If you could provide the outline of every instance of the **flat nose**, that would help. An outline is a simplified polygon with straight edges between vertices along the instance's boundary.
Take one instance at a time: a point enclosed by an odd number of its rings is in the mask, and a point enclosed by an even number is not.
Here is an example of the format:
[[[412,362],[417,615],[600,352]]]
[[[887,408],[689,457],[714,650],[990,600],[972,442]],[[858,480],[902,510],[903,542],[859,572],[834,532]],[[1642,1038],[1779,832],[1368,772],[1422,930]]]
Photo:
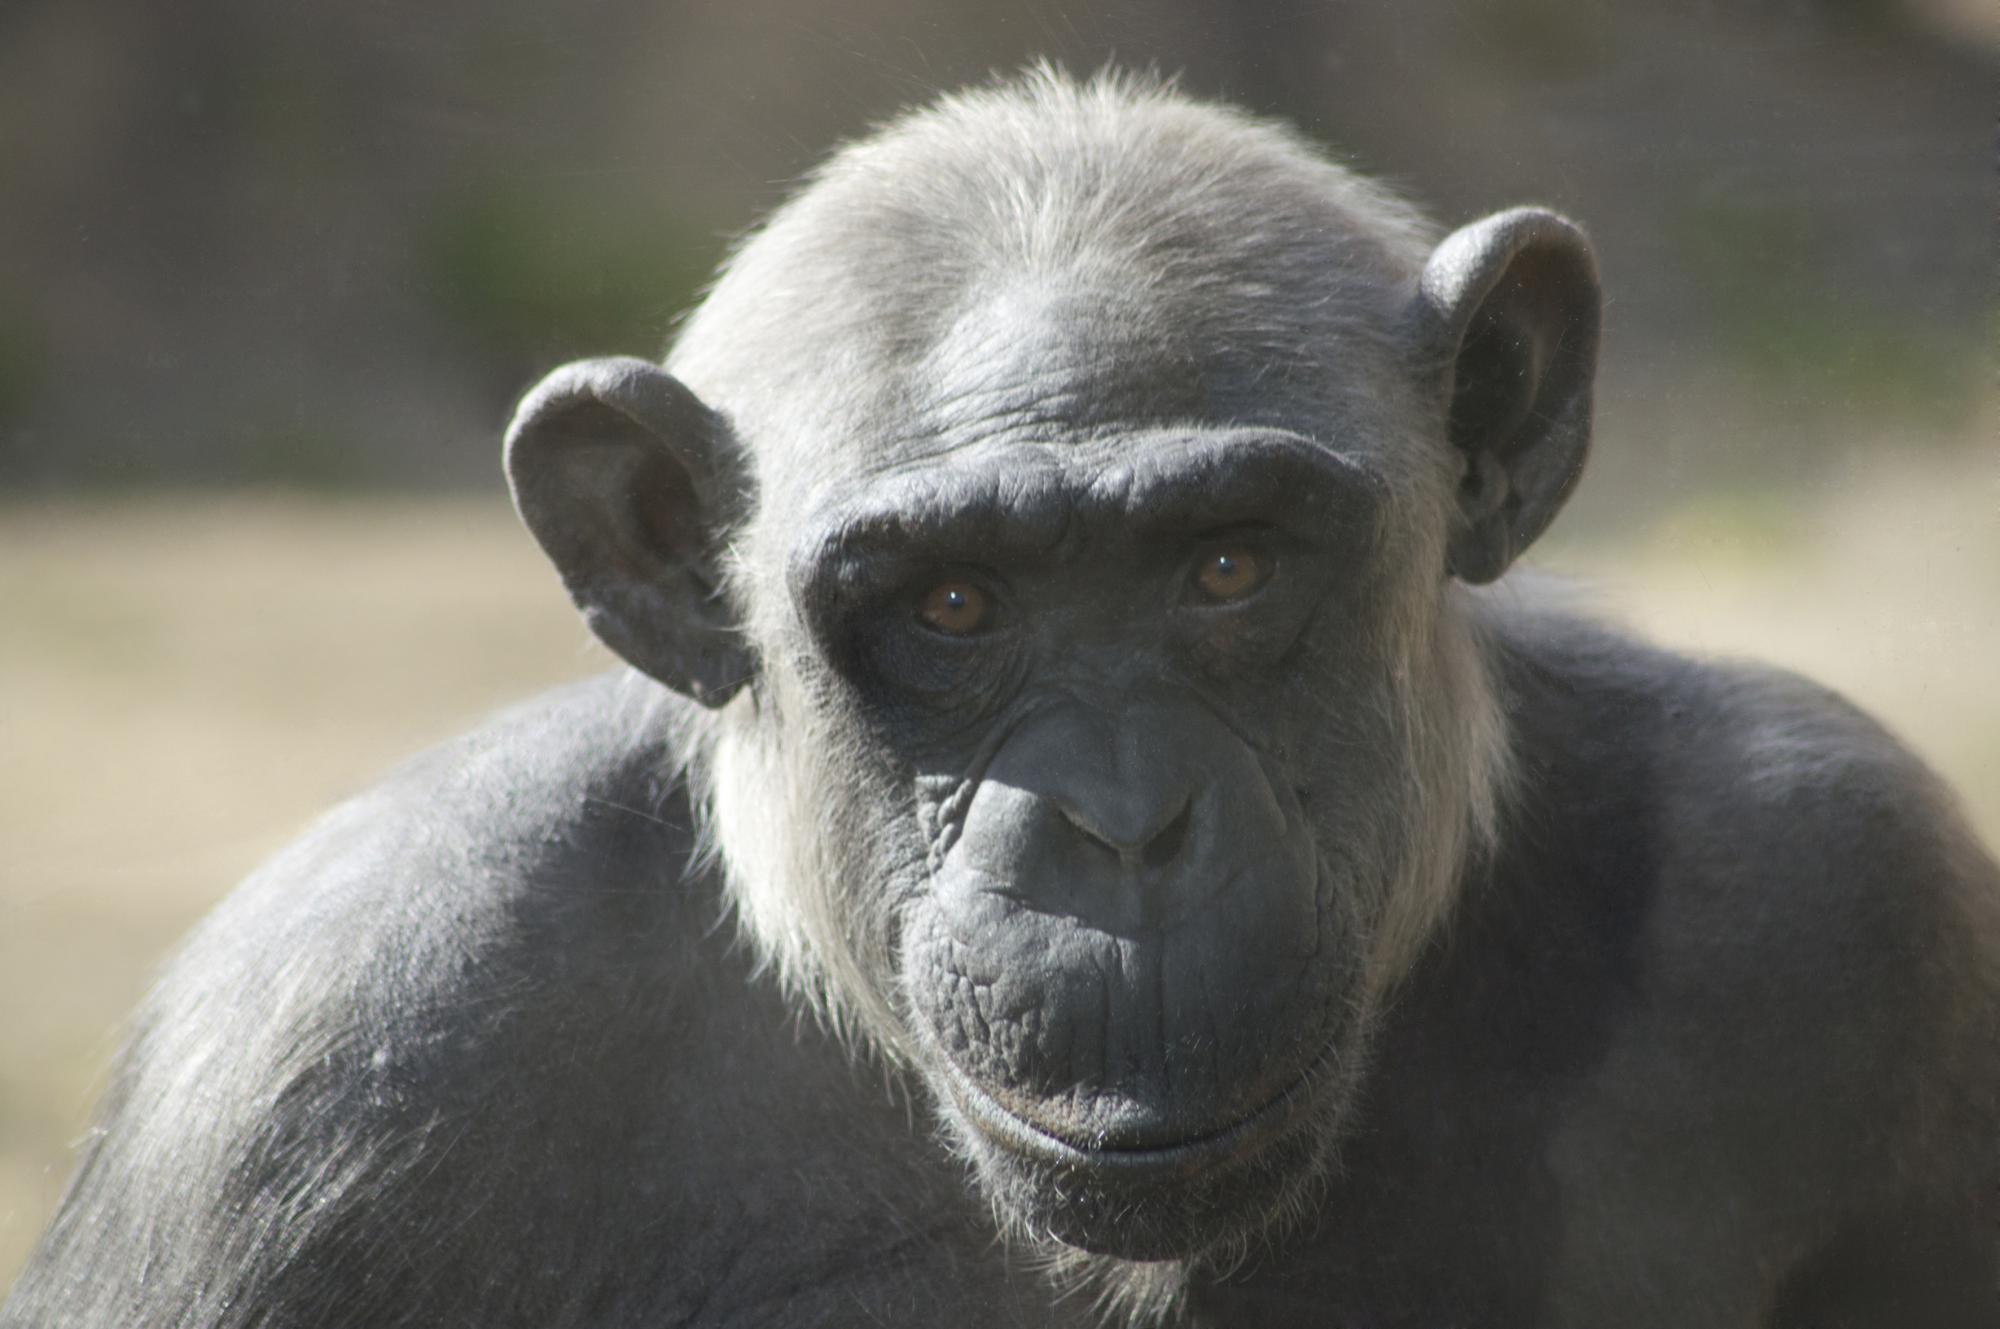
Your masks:
[[[1069,701],[1040,709],[1012,734],[986,768],[953,851],[963,863],[978,864],[1014,894],[1034,898],[1054,909],[1135,920],[1145,911],[1131,892],[1158,897],[1144,908],[1159,906],[1181,890],[1171,882],[1191,858],[1211,847],[1206,818],[1208,797],[1201,782],[1203,766],[1191,753],[1168,707],[1127,704],[1117,710]]]
[[[1156,722],[1159,717],[1141,710],[1120,716],[1074,712],[1047,737],[1061,739],[1047,755],[1040,792],[1080,836],[1094,846],[1115,853],[1125,867],[1164,866],[1181,852],[1192,818],[1194,782]]]

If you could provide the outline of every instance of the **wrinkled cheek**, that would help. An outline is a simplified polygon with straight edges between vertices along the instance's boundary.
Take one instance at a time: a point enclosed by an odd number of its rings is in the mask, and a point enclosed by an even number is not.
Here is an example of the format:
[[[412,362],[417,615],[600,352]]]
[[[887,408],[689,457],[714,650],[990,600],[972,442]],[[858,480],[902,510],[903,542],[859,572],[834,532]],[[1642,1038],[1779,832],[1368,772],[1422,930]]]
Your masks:
[[[1061,975],[1094,972],[1086,957],[1081,964],[1073,948],[1037,947],[1031,920],[1020,920],[1018,909],[1001,897],[974,891],[949,917],[933,898],[906,910],[898,952],[904,1004],[955,1065],[982,1082],[1004,1087],[1027,1087],[1033,1080],[1032,1067],[1053,1047],[1067,1049],[1074,1039],[1073,1023],[1066,1013],[1083,994],[1078,985],[1061,981]],[[992,937],[1020,937],[1020,946],[993,945]]]

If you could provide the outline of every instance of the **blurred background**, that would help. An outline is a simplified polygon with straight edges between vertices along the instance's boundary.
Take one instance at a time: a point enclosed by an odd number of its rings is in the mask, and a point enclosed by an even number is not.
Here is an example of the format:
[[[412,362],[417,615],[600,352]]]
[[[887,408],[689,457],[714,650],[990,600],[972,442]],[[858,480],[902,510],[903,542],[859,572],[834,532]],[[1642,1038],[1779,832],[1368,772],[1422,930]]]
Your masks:
[[[496,440],[512,401],[543,370],[579,354],[658,353],[725,248],[832,146],[902,107],[1044,55],[1086,72],[1109,60],[1181,74],[1185,87],[1293,120],[1343,158],[1406,189],[1451,225],[1513,202],[1547,202],[1587,222],[1607,278],[1607,344],[1592,472],[1535,562],[1587,581],[1601,609],[1690,651],[1757,655],[1808,670],[1877,712],[1955,782],[1991,845],[2000,835],[2000,401],[1996,392],[1994,99],[2000,72],[2000,11],[1987,0],[1108,0],[582,0],[299,3],[294,0],[12,0],[0,6],[0,1288],[8,1283],[56,1200],[121,1021],[173,940],[253,863],[393,760],[544,684],[606,667],[504,505]]]

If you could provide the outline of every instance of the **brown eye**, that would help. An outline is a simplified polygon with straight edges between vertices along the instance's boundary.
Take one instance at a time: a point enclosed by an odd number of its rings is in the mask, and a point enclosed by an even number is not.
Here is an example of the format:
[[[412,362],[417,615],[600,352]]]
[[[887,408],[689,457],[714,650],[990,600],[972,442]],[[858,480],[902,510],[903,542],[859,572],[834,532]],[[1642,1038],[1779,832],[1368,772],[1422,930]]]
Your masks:
[[[1270,571],[1267,560],[1249,549],[1237,545],[1207,549],[1197,558],[1193,576],[1194,586],[1202,597],[1212,602],[1228,602],[1243,599],[1261,586]]]
[[[917,616],[926,626],[944,634],[958,636],[970,635],[983,627],[990,615],[989,597],[977,586],[961,581],[939,583],[925,593],[918,606]]]

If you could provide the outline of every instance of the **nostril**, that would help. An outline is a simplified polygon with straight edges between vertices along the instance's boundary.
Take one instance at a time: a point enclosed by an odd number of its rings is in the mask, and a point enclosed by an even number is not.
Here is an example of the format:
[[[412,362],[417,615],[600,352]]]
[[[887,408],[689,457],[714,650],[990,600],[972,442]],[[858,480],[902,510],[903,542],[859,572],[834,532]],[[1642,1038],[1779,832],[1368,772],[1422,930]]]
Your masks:
[[[1184,795],[1172,811],[1163,818],[1156,815],[1140,823],[1138,818],[1131,818],[1124,827],[1115,826],[1110,819],[1101,819],[1073,806],[1061,805],[1063,816],[1084,838],[1116,854],[1125,865],[1155,868],[1166,865],[1178,856],[1186,839],[1191,821],[1192,795]]]
[[[1179,810],[1173,817],[1143,848],[1140,855],[1143,865],[1150,868],[1164,867],[1178,857],[1185,842],[1191,822],[1192,798],[1184,798]]]

